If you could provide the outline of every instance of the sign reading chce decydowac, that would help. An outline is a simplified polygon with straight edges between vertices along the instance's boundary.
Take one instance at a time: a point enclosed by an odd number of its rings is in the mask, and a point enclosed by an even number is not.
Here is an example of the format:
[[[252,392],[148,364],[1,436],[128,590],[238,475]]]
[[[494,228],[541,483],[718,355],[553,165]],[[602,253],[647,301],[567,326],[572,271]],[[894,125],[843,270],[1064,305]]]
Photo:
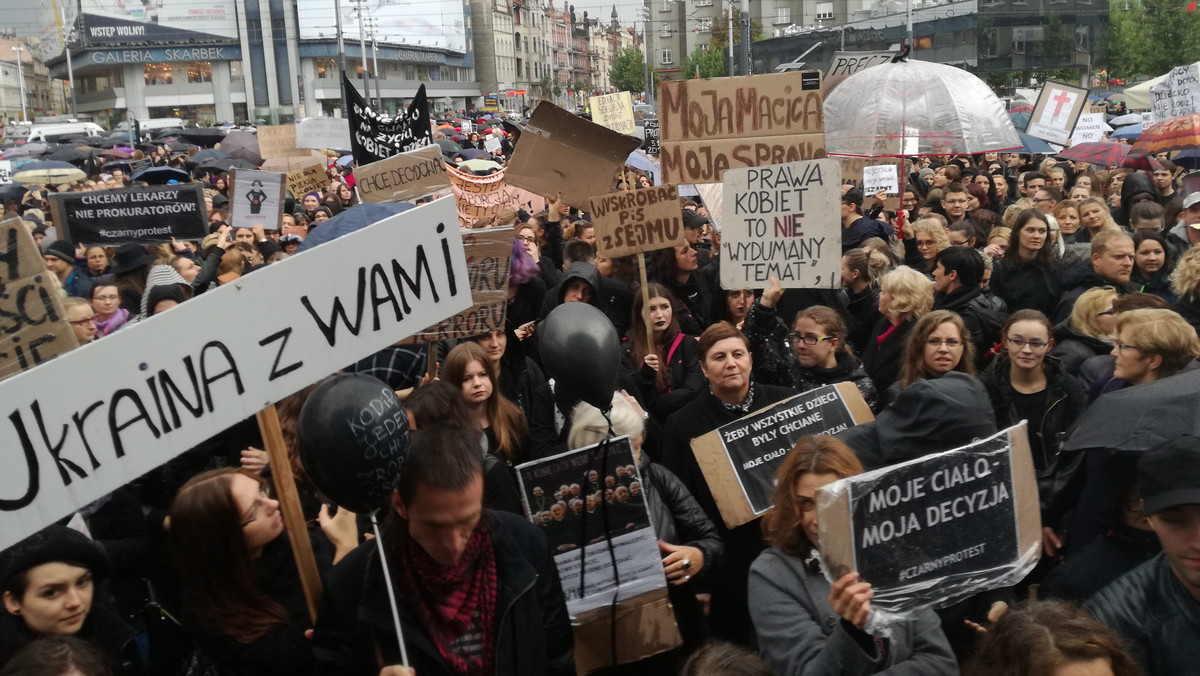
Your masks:
[[[430,146],[395,155],[383,160],[355,168],[353,174],[361,199],[365,202],[384,202],[414,199],[451,185],[442,154],[437,146]]]
[[[180,240],[199,240],[207,235],[207,217],[202,186],[198,184],[182,184],[130,188],[104,191],[55,193],[50,195],[51,209],[61,238],[70,242],[110,246],[128,242],[149,243],[168,243],[173,238]]]
[[[853,570],[873,586],[872,611],[902,613],[932,605],[942,606],[964,596],[1016,583],[1039,561],[1041,528],[1037,488],[1024,422],[993,436],[955,450],[934,454],[840,480],[819,490],[817,501],[821,551],[829,570]]]
[[[724,207],[721,244],[721,285],[727,289],[765,289],[773,276],[785,288],[840,288],[841,232],[840,212],[841,182],[839,162],[832,158],[730,170],[724,173]]]
[[[273,403],[472,304],[468,275],[452,199],[441,199],[394,216],[263,269],[0,383],[0,535],[0,550],[92,502]],[[242,318],[235,321],[213,321],[214,317]]]

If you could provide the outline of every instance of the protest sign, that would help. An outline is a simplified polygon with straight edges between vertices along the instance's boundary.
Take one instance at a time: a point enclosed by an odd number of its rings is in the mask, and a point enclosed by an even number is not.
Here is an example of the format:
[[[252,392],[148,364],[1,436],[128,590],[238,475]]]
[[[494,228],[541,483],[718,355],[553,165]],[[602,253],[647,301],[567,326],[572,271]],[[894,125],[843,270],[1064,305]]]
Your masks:
[[[396,155],[381,161],[358,167],[354,171],[355,184],[363,201],[372,203],[413,199],[450,185],[445,163],[438,148],[434,146]]]
[[[675,185],[666,185],[645,189],[617,192],[591,198],[589,211],[595,230],[597,250],[607,258],[615,258],[677,245],[685,241],[678,193]]]
[[[1088,90],[1057,81],[1047,80],[1041,89],[1025,131],[1029,135],[1059,145],[1064,145],[1068,142],[1077,122],[1087,105]]]
[[[724,220],[721,243],[721,285],[727,289],[766,288],[774,276],[784,288],[840,288],[841,233],[840,206],[841,190],[839,163],[832,159],[817,160],[726,171],[724,185]]]
[[[127,242],[150,243],[169,243],[172,238],[199,240],[207,235],[207,217],[202,186],[198,184],[180,184],[85,192],[62,192],[49,194],[52,213],[60,238],[70,242],[110,246]]]
[[[1177,117],[1200,112],[1200,64],[1193,63],[1188,65],[1176,67],[1169,71],[1162,82],[1150,88],[1151,110],[1151,123],[1155,124]]]
[[[1153,113],[1148,111],[1146,112],[1141,112],[1143,129],[1147,128],[1153,124]]]
[[[47,270],[43,257],[23,220],[12,218],[0,223],[0,333],[0,380],[29,369],[51,358],[77,347],[78,343],[63,307],[61,287],[57,278]]]
[[[636,126],[630,93],[626,91],[590,97],[592,121],[602,126],[622,134],[631,135],[636,133]]]
[[[101,340],[0,383],[0,460],[7,469],[0,477],[0,550],[94,501],[271,404],[470,305],[466,265],[451,200],[443,199],[401,213],[241,278]],[[53,442],[37,430],[53,430]],[[234,321],[213,321],[214,317],[239,318]]]
[[[838,161],[841,171],[841,186],[850,186],[863,192],[862,208],[865,212],[874,206],[876,192],[867,192],[864,181],[864,174],[867,167],[891,167],[889,174],[894,173],[897,177],[901,174],[904,160],[884,158],[866,158],[839,156],[833,158]],[[895,212],[900,209],[899,187],[888,193],[884,201],[884,210]],[[872,171],[882,171],[877,169]]]
[[[617,177],[630,153],[640,144],[638,139],[617,133],[573,114],[547,101],[541,101],[535,109],[506,168],[506,182],[538,195],[551,195],[562,192],[565,203],[582,210],[588,209],[590,197],[611,192],[616,185]]]
[[[778,468],[799,439],[809,435],[834,435],[853,426],[875,419],[854,383],[843,382],[802,393],[755,412],[692,440],[691,446],[726,526],[733,529],[760,516],[773,506],[770,501]]]
[[[895,165],[887,164],[885,165],[871,165],[863,167],[863,177],[864,193],[874,194],[883,191],[890,195],[899,195],[899,178],[897,169]]]
[[[256,133],[259,149],[259,154],[263,159],[310,156],[309,150],[297,147],[296,130],[296,125],[291,124],[283,125],[266,125],[257,127]]]
[[[932,605],[943,607],[965,596],[1018,583],[1039,560],[1041,551],[1041,524],[1037,486],[1024,422],[993,436],[952,451],[937,453],[840,480],[819,490],[817,497],[820,549],[828,569],[854,571],[873,586],[872,613],[901,614]]]
[[[490,154],[502,150],[502,144],[500,139],[490,134],[484,139],[485,151]]]
[[[355,160],[360,164],[370,164],[399,153],[432,144],[432,133],[425,84],[421,85],[408,107],[394,118],[386,119],[373,110],[347,77],[343,77],[343,86],[347,99],[351,147]]]
[[[506,180],[507,172],[503,170],[486,176],[478,176],[460,171],[446,164],[446,170],[458,209],[460,226],[464,228],[472,228],[477,221],[495,218],[502,207],[509,206],[518,211],[522,209],[533,215],[546,209],[545,199],[539,195],[508,184]],[[583,208],[588,207],[585,202]]]
[[[654,531],[650,523],[642,481],[628,436],[621,437],[518,466],[517,470],[523,504],[531,520],[542,529],[550,545],[566,599],[568,612],[573,616],[585,611],[609,606],[615,596],[620,600],[665,587],[666,581]],[[617,566],[614,576],[610,547],[614,549]]]
[[[706,210],[711,223],[719,234],[724,224],[724,202],[723,185],[719,183],[712,184],[694,184],[693,187],[699,195]]]
[[[286,190],[291,192],[295,199],[300,199],[307,193],[325,189],[331,184],[331,180],[322,163],[308,165],[301,168],[290,171],[286,174]]]
[[[1076,144],[1088,142],[1098,142],[1104,140],[1104,134],[1114,130],[1105,122],[1105,112],[1093,113],[1089,112],[1081,115],[1071,136],[1071,143]]]
[[[641,148],[649,155],[659,155],[661,150],[660,145],[660,131],[659,120],[648,118],[643,121],[644,139]]]
[[[588,674],[604,667],[634,662],[678,647],[682,642],[667,589],[662,588],[622,601],[615,610],[606,607],[583,612],[573,618],[572,626],[575,639],[575,665],[577,674]]]
[[[468,135],[474,132],[475,128],[474,123],[468,120],[463,120],[461,123],[460,130],[462,134]]]
[[[462,243],[467,262],[467,276],[469,281],[472,303],[470,307],[418,332],[414,333],[409,342],[433,342],[468,338],[498,330],[504,330],[507,305],[508,282],[515,229],[507,227],[466,231],[462,232]]]
[[[725,78],[663,81],[659,85],[659,114],[663,179],[665,183],[719,183],[726,169],[808,160],[824,157],[825,149],[820,71],[794,71],[785,73]]]
[[[130,176],[136,175],[143,171],[152,167],[154,163],[149,159],[144,159],[140,160],[130,160],[129,164],[130,170]]]
[[[231,173],[229,192],[229,212],[228,223],[234,228],[251,228],[259,226],[269,230],[278,230],[281,222],[286,188],[285,182],[286,174],[251,170],[234,169]]]
[[[301,120],[296,126],[296,146],[300,148],[315,149],[327,149],[348,150],[351,146],[349,120],[344,118],[318,117],[311,117]]]
[[[12,181],[12,177],[13,173],[11,160],[0,160],[0,184],[10,184]]]
[[[850,52],[839,51],[834,53],[829,66],[824,75],[823,82],[823,88],[826,96],[843,81],[849,77],[865,69],[891,61],[899,53],[894,51]]]

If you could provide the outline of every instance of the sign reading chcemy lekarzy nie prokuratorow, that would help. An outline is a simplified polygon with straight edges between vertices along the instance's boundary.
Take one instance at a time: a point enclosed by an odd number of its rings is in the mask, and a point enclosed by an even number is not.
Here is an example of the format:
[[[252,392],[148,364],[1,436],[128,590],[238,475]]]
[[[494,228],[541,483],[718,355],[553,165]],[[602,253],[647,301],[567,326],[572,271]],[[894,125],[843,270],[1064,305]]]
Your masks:
[[[207,235],[207,217],[202,186],[197,184],[141,187],[100,191],[55,193],[50,195],[52,213],[61,238],[71,242],[109,246],[127,242],[150,243],[167,243],[172,240],[201,239]]]

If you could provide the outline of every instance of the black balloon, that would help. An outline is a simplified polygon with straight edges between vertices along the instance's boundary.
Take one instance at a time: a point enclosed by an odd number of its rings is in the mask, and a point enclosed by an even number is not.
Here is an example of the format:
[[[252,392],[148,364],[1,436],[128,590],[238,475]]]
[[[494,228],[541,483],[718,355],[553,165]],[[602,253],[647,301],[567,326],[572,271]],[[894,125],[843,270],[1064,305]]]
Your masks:
[[[557,385],[566,388],[571,394],[603,411],[609,411],[616,387],[620,356],[620,341],[612,322],[599,310],[585,302],[563,303],[551,311],[537,329],[540,352],[544,366]]]
[[[395,392],[383,382],[373,377],[359,374],[348,374],[331,377],[314,390],[300,410],[297,433],[300,457],[306,472],[316,487],[336,504],[357,513],[371,513],[386,504],[407,456],[409,436],[407,416]]]

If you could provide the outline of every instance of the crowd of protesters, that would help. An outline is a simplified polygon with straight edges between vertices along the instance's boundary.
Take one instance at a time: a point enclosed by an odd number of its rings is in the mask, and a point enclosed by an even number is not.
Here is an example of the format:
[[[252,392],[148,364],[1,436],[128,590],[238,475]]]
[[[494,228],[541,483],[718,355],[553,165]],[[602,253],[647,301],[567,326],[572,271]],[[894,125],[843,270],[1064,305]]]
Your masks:
[[[79,512],[90,538],[57,524],[0,553],[0,674],[382,675],[575,673],[573,627],[543,529],[571,527],[573,513],[612,506],[620,489],[645,495],[683,645],[664,654],[603,670],[615,674],[1195,674],[1200,636],[1200,440],[1185,435],[1144,453],[1062,450],[1091,407],[1116,392],[1193,379],[1200,348],[1200,191],[1183,192],[1179,169],[1161,157],[1152,171],[1106,170],[1013,153],[973,157],[910,159],[898,213],[885,209],[887,198],[842,190],[842,290],[721,288],[720,227],[696,198],[680,201],[687,242],[648,255],[648,302],[644,302],[636,260],[598,254],[589,217],[552,194],[541,214],[507,209],[477,227],[515,225],[505,329],[439,346],[440,379],[429,380],[426,348],[396,344],[344,370],[379,377],[405,401],[412,429],[407,459],[388,505],[383,532],[411,670],[401,664],[380,557],[355,514],[331,508],[307,477],[297,452],[297,419],[312,386],[278,404],[281,423],[325,590],[312,625],[254,419],[231,428]],[[1026,420],[1042,512],[1044,557],[1022,584],[910,615],[881,636],[867,632],[873,588],[853,572],[829,577],[821,569],[815,491],[840,478],[966,444]],[[107,339],[139,321],[291,256],[306,235],[355,202],[352,176],[333,163],[329,189],[290,198],[278,230],[228,226],[226,178],[204,178],[211,233],[203,241],[109,248],[56,241],[41,187],[5,207],[43,238],[46,267],[63,283],[68,318],[81,344]],[[801,391],[852,382],[878,419],[835,437],[805,437],[778,471],[773,510],[760,520],[729,529],[690,447],[692,439]],[[618,468],[606,493],[568,484],[526,508],[517,492],[515,466],[602,440],[610,422],[543,371],[537,326],[556,306],[590,303],[623,335],[624,354],[610,417],[616,433],[631,435],[636,465]],[[103,172],[61,190],[104,190],[127,186],[128,176]],[[619,185],[638,190],[653,181],[639,173]],[[1195,416],[1182,405],[1162,415]]]

